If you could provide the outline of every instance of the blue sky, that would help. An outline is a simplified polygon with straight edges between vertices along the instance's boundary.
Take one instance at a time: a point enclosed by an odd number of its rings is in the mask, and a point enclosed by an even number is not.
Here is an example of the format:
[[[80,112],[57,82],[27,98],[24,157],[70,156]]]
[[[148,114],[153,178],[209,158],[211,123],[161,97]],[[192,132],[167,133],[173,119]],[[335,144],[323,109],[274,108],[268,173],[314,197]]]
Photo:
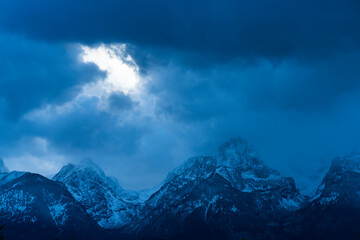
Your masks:
[[[161,182],[169,171],[191,156],[214,154],[218,145],[231,137],[242,137],[252,144],[266,164],[286,175],[294,175],[300,187],[306,184],[315,185],[334,156],[349,154],[360,145],[360,33],[358,26],[360,19],[360,2],[355,0],[335,1],[300,1],[268,0],[252,1],[211,0],[206,1],[84,0],[69,1],[21,0],[2,0],[0,4],[0,155],[10,169],[34,171],[49,176],[57,172],[62,165],[90,157],[109,174],[116,176],[125,188],[137,189],[155,186]]]

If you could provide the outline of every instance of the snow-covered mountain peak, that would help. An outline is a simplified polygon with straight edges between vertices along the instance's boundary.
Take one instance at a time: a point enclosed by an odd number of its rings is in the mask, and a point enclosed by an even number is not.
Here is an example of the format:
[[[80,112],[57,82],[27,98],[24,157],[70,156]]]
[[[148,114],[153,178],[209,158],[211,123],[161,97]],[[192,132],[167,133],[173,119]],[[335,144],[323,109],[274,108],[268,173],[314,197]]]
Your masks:
[[[71,163],[65,166],[54,176],[53,180],[59,181],[66,182],[72,179],[76,176],[86,182],[86,179],[101,179],[103,183],[104,182],[115,191],[119,191],[122,189],[119,184],[116,178],[106,176],[104,172],[99,166],[95,164],[93,160],[89,159],[84,159],[79,162],[79,164],[73,164]]]
[[[240,138],[231,139],[219,147],[218,152],[216,156],[202,156],[194,157],[189,159],[179,167],[169,173],[165,182],[171,181],[174,177],[182,175],[188,180],[193,180],[199,178],[207,178],[210,174],[215,172],[220,175],[228,179],[239,179],[236,181],[243,181],[240,179],[260,179],[267,180],[280,178],[280,174],[276,171],[269,168],[258,158],[257,154],[245,141]]]
[[[8,173],[9,172],[2,159],[0,157],[0,174],[3,173]]]
[[[181,166],[170,172],[162,187],[147,200],[139,215],[134,220],[133,230],[145,234],[163,234],[165,228],[168,233],[172,234],[178,231],[177,227],[182,228],[195,218],[205,224],[224,225],[228,226],[240,221],[257,216],[256,224],[271,219],[275,215],[287,214],[300,208],[303,203],[303,199],[296,187],[293,179],[280,176],[278,172],[267,167],[257,156],[250,146],[240,139],[232,139],[220,147],[217,156],[202,156],[190,158]],[[169,226],[168,222],[176,221],[177,225]],[[264,226],[260,224],[260,229]]]
[[[187,179],[195,179],[200,176],[205,175],[212,171],[216,168],[216,159],[213,157],[198,156],[200,157],[193,157],[184,162],[182,165],[176,168],[168,174],[168,175],[165,182],[167,182],[171,180],[175,177],[180,175],[185,174],[187,175]]]
[[[330,167],[321,184],[318,188],[316,194],[312,199],[323,204],[329,204],[340,203],[340,202],[352,205],[360,205],[360,197],[359,193],[360,185],[360,154],[354,152],[347,156],[342,157],[338,157],[333,160]]]
[[[58,174],[54,176],[53,180],[63,182],[75,199],[83,205],[91,217],[103,228],[118,228],[128,224],[137,212],[139,206],[143,200],[143,196],[129,191],[124,191],[120,186],[118,182],[115,178],[106,176],[102,169],[96,165],[93,161],[87,159],[82,161],[78,165],[70,164],[63,167]]]
[[[106,185],[114,191],[119,191],[122,189],[119,184],[116,178],[106,176],[103,170],[90,159],[84,159],[80,161],[80,163],[75,165],[71,163],[63,167],[53,178],[53,180],[65,182],[69,182],[75,179],[81,183],[85,183],[89,180],[97,182],[101,179],[101,182]]]
[[[102,176],[105,176],[105,174],[103,170],[91,159],[89,158],[84,158],[86,159],[82,159],[77,166],[78,168],[83,169],[88,169],[94,171],[98,174]]]

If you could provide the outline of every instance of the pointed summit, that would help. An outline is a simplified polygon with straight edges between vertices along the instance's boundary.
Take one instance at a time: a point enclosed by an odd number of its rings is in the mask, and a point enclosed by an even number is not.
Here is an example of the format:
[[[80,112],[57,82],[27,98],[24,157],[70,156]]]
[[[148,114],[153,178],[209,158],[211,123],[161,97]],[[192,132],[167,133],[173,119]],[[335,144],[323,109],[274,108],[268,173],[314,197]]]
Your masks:
[[[5,166],[4,162],[0,157],[0,174],[3,173],[8,173],[9,171],[7,167]]]
[[[248,143],[244,140],[240,138],[231,139],[220,146],[218,150],[218,165],[228,166],[242,171],[246,171],[259,168],[264,168],[265,166],[263,162],[258,158],[257,154]]]
[[[114,191],[118,191],[122,189],[121,188],[116,178],[111,177],[107,177],[102,169],[97,165],[95,163],[92,159],[87,158],[80,161],[79,164],[73,164],[71,163],[63,167],[53,178],[53,180],[62,182],[66,183],[75,180],[82,182],[86,182],[88,180],[98,181],[99,178],[103,184],[105,184]]]
[[[103,170],[91,159],[89,158],[84,158],[86,159],[82,159],[77,166],[79,168],[84,169],[88,169],[94,171],[98,174],[102,176],[105,176],[105,174]]]
[[[182,237],[184,233],[198,231],[198,226],[210,228],[198,235],[202,239],[212,238],[217,239],[225,239],[222,237],[216,237],[208,233],[215,228],[217,232],[227,232],[231,229],[258,229],[253,232],[263,231],[265,222],[270,222],[273,216],[277,217],[298,210],[303,203],[303,199],[296,187],[293,179],[280,176],[278,172],[269,168],[260,160],[250,146],[241,139],[232,139],[220,146],[217,156],[202,156],[190,158],[181,166],[170,172],[162,187],[147,200],[140,212],[133,221],[134,231],[153,239],[172,238],[175,233]],[[251,223],[246,219],[254,219]],[[255,237],[251,239],[263,239]],[[221,228],[226,226],[226,230]]]
[[[61,169],[53,178],[53,180],[58,181],[65,181],[66,179],[74,177],[75,175],[79,177],[80,176],[85,178],[88,177],[98,177],[102,179],[107,179],[104,172],[92,159],[86,158],[87,159],[83,159],[77,164],[70,163],[61,168]],[[117,182],[116,182],[112,180],[111,181],[115,182],[112,184],[117,185]]]
[[[124,191],[120,186],[118,182],[115,178],[106,176],[103,170],[90,159],[84,159],[78,164],[69,164],[65,166],[54,176],[53,180],[63,182],[75,199],[82,204],[93,219],[103,228],[118,228],[130,222],[132,218],[136,213],[136,206],[128,202],[124,199],[122,194]]]
[[[206,178],[210,174],[216,170],[217,173],[223,175],[226,179],[225,175],[232,175],[232,181],[239,182],[246,178],[257,178],[266,179],[270,177],[276,179],[280,177],[280,174],[276,171],[267,167],[260,159],[257,154],[247,142],[240,138],[235,138],[227,141],[218,148],[218,152],[216,156],[202,156],[190,158],[179,167],[169,173],[165,182],[168,182],[178,175],[185,174],[188,179],[201,178]]]
[[[319,202],[321,204],[336,204],[359,205],[360,195],[358,194],[360,191],[360,155],[354,152],[347,156],[342,157],[338,157],[333,160],[330,167],[321,184],[318,188],[316,195],[313,198],[315,202]]]
[[[248,143],[244,140],[240,138],[233,138],[223,144],[219,147],[218,154],[219,164],[222,164],[232,166],[236,165],[241,166],[245,169],[242,170],[245,170],[254,164],[259,164],[259,160],[257,160],[257,155],[256,153]]]

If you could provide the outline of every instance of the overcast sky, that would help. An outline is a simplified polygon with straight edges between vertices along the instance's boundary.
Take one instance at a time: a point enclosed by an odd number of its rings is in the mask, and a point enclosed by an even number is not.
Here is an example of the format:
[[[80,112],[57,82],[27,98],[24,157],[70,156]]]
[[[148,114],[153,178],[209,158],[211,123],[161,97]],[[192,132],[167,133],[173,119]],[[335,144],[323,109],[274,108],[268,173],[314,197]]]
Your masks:
[[[221,0],[175,1],[155,0],[66,0],[58,1],[36,0],[0,0],[0,156],[11,170],[34,171],[50,177],[66,163],[79,161],[83,158],[91,158],[109,174],[117,177],[124,188],[135,189],[152,187],[160,183],[168,172],[191,156],[215,154],[219,144],[231,137],[242,137],[252,145],[266,164],[288,176],[294,176],[301,188],[308,184],[315,186],[334,157],[350,153],[360,145],[360,2],[356,0],[304,0],[300,1],[274,0]]]

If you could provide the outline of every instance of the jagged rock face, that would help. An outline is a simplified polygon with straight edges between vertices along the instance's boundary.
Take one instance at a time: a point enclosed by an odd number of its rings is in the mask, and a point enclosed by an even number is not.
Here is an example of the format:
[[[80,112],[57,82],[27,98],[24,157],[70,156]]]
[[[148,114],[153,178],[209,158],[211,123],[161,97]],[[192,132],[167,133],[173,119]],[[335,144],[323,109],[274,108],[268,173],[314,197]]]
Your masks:
[[[6,239],[52,239],[59,237],[82,239],[161,239],[239,239],[257,240],[268,239],[278,240],[301,239],[315,240],[320,239],[357,239],[360,235],[360,154],[335,159],[313,198],[306,198],[300,195],[292,178],[281,177],[278,172],[267,167],[250,147],[240,139],[234,139],[222,145],[215,156],[191,158],[181,166],[169,173],[162,186],[155,190],[136,192],[123,190],[115,180],[106,176],[103,171],[92,162],[87,161],[78,165],[68,164],[54,178],[55,182],[35,174],[20,172],[0,173],[0,225],[6,221]],[[104,228],[121,228],[117,230],[101,230],[96,222]]]
[[[317,191],[317,193],[311,200],[307,206],[301,209],[288,220],[292,225],[289,229],[289,239],[295,238],[294,236],[306,239],[358,239],[360,235],[360,155],[356,154],[350,156],[334,159],[327,173]]]
[[[357,155],[353,155],[340,158],[335,158],[332,163],[318,190],[316,195],[313,199],[313,203],[325,206],[333,204],[351,205],[354,207],[360,207],[360,155],[356,154]]]
[[[101,227],[111,229],[120,227],[130,222],[133,216],[138,213],[139,203],[137,201],[139,197],[136,193],[132,193],[128,191],[123,191],[117,182],[117,181],[112,178],[105,176],[104,172],[90,160],[86,160],[77,165],[70,164],[62,168],[59,173],[54,176],[53,180],[64,183],[76,200],[82,204],[90,215]]]
[[[36,174],[27,173],[23,173],[20,177],[14,178],[12,180],[0,185],[0,223],[5,225],[4,233],[7,239],[55,239],[55,237],[73,237],[79,239],[86,239],[92,236],[99,236],[100,230],[96,222],[92,220],[83,207],[73,198],[64,185],[54,182]]]
[[[193,158],[169,174],[165,183],[159,191],[152,195],[135,221],[132,227],[142,236],[165,237],[185,237],[181,234],[192,232],[192,236],[184,236],[188,238],[197,238],[198,229],[203,229],[202,233],[209,237],[219,234],[223,237],[231,238],[235,236],[242,237],[263,239],[265,237],[271,237],[267,230],[275,227],[280,216],[288,213],[299,208],[302,203],[302,198],[296,188],[293,179],[281,177],[279,173],[265,166],[247,144],[240,140],[233,140],[220,147],[218,155],[214,157],[201,157]]]

